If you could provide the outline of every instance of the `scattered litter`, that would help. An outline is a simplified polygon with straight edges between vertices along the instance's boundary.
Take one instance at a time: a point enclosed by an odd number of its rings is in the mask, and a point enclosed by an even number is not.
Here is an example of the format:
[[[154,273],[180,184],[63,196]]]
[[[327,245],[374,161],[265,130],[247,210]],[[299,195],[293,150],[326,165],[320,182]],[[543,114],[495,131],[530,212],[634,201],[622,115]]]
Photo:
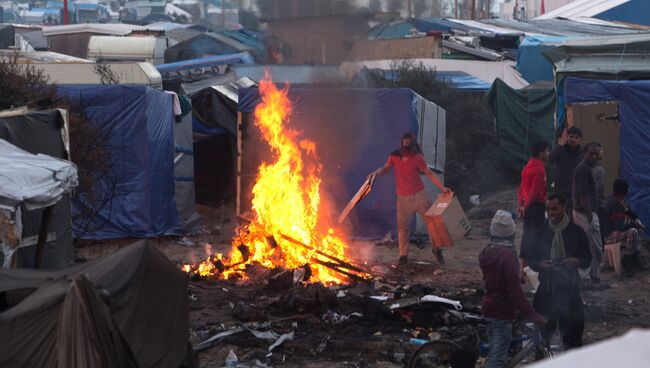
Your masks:
[[[338,299],[339,298],[343,298],[347,295],[344,290],[339,290],[336,295]]]
[[[409,341],[410,344],[417,345],[423,345],[427,343],[428,341],[423,339],[413,338],[412,337]]]
[[[382,301],[386,301],[390,298],[387,296],[370,296],[370,298],[375,300]]]
[[[189,297],[189,299],[193,301],[197,301],[198,300],[198,296],[195,294],[190,294]]]
[[[433,295],[424,295],[420,300],[424,302],[431,302],[442,303],[450,305],[457,310],[461,310],[462,306],[460,302],[455,300],[448,299]]]
[[[223,230],[222,231],[222,227],[218,225],[215,225],[213,228],[213,234],[217,235],[221,235]]]
[[[256,337],[260,339],[267,340],[277,340],[279,337],[279,335],[272,331],[259,331],[252,329],[247,328],[248,331]]]
[[[272,350],[283,343],[288,340],[289,341],[293,340],[294,336],[294,331],[289,332],[291,333],[284,334],[279,337],[269,348],[268,350],[269,354],[266,356],[269,357],[272,355]]]
[[[480,206],[480,196],[478,195],[471,195],[469,198],[470,203],[476,207]]]
[[[195,246],[195,242],[186,237],[182,237],[178,242],[177,240],[177,244],[188,247],[192,247]]]
[[[421,261],[417,261],[413,262],[414,264],[425,265],[429,265],[433,264],[431,262]]]
[[[196,352],[199,352],[208,348],[218,341],[224,338],[244,331],[245,328],[239,327],[230,330],[219,333],[208,339],[200,343],[193,346],[193,350]]]
[[[225,366],[228,368],[236,368],[238,365],[238,359],[234,352],[231,350],[230,350],[225,360]]]
[[[434,276],[437,276],[442,274],[445,272],[441,269],[436,269],[433,273]]]

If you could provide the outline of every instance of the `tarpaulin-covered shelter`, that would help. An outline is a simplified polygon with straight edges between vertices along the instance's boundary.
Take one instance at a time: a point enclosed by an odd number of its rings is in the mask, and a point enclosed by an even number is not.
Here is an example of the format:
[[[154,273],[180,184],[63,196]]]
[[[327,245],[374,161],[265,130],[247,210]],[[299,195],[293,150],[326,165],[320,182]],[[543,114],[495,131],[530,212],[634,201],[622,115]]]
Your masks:
[[[76,236],[91,239],[99,239],[129,237],[150,237],[172,232],[179,228],[180,222],[176,205],[175,192],[174,159],[175,155],[174,136],[173,95],[143,86],[103,85],[85,85],[81,86],[59,86],[59,93],[78,105],[87,118],[99,125],[108,138],[114,174],[102,180],[99,191],[114,190],[110,203],[102,208],[89,226],[93,231],[89,233],[81,223],[75,223]],[[76,212],[80,210],[80,206],[87,206],[82,200],[75,203]]]
[[[61,159],[69,159],[67,120],[65,112],[57,109],[43,110],[18,109],[5,111],[0,113],[0,138],[27,152],[34,154],[42,154]],[[61,269],[73,265],[73,240],[70,197],[68,193],[62,193],[60,199],[52,210],[48,233],[48,242],[45,247],[43,267],[49,269]],[[16,267],[32,267],[34,258],[36,244],[44,210],[40,209],[25,209],[21,213],[23,247],[17,252]]]
[[[647,204],[650,200],[650,132],[650,81],[646,80],[623,81],[597,80],[569,77],[564,80],[563,87],[564,99],[567,106],[571,106],[573,112],[570,120],[575,124],[580,123],[583,130],[583,142],[597,140],[602,144],[605,152],[603,163],[606,173],[606,193],[611,193],[613,180],[619,176],[630,182],[630,190],[627,199],[633,209],[645,224],[650,224],[650,208]]]
[[[213,55],[226,55],[246,52],[252,54],[252,48],[226,36],[214,33],[202,33],[192,38],[187,40],[166,49],[164,53],[164,62],[169,63],[194,59],[200,58]],[[186,31],[184,28],[182,31]]]
[[[23,236],[22,215],[23,211],[31,211],[43,209],[54,206],[77,184],[77,169],[71,162],[41,154],[33,154],[23,150],[0,138],[0,242],[4,256],[4,268],[10,268],[15,250],[30,245],[28,240]],[[45,227],[43,235],[45,242],[47,235],[47,230]],[[49,228],[49,218],[47,224]]]
[[[330,197],[338,210],[343,209],[370,172],[382,166],[391,152],[399,147],[402,134],[407,131],[416,133],[428,166],[437,173],[444,173],[446,117],[445,110],[418,95],[410,89],[373,89],[339,88],[333,89],[299,86],[289,89],[288,95],[293,104],[293,112],[288,125],[302,132],[300,136],[316,142],[316,150],[323,166],[321,191]],[[352,235],[360,237],[383,237],[389,229],[395,235],[395,210],[396,200],[394,177],[392,173],[376,180],[371,193],[356,207],[349,217]],[[259,90],[254,87],[240,89],[238,111],[243,113],[241,190],[238,194],[241,201],[241,211],[248,210],[252,185],[260,162],[265,160],[266,144],[258,139],[251,115],[259,101]],[[436,193],[429,180],[424,180],[431,196]],[[424,232],[423,224],[418,224],[418,232]]]
[[[591,367],[598,368],[602,367],[635,368],[646,367],[650,361],[650,351],[648,348],[648,342],[650,338],[650,330],[646,329],[632,329],[622,336],[615,337],[588,345],[578,349],[573,349],[554,358],[537,363],[528,365],[529,368],[558,368]]]
[[[187,278],[160,250],[143,240],[102,258],[60,271],[47,271],[22,269],[0,270],[0,367],[162,367],[192,367],[187,362],[189,329],[188,325]]]
[[[536,140],[543,139],[551,143],[555,129],[554,119],[556,96],[552,85],[545,88],[537,88],[533,85],[524,89],[513,89],[498,78],[493,84],[487,96],[490,105],[495,115],[497,136],[499,146],[500,158],[506,167],[513,173],[519,173],[530,156],[530,147]]]
[[[213,205],[235,194],[235,173],[238,93],[239,89],[256,85],[254,81],[247,78],[238,79],[230,74],[225,76],[209,78],[191,83],[183,83],[180,89],[192,99],[193,111],[194,152],[196,200],[201,203]]]

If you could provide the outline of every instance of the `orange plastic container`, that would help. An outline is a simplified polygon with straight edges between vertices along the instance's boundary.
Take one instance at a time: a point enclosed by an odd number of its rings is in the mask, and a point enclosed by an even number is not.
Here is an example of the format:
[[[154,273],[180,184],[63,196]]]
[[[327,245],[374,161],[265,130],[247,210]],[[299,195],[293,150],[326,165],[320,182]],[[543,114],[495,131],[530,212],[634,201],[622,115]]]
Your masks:
[[[464,237],[470,229],[469,223],[456,197],[451,193],[446,194],[440,193],[434,203],[425,214],[425,221],[431,239],[436,247],[449,247],[453,246],[454,240]]]

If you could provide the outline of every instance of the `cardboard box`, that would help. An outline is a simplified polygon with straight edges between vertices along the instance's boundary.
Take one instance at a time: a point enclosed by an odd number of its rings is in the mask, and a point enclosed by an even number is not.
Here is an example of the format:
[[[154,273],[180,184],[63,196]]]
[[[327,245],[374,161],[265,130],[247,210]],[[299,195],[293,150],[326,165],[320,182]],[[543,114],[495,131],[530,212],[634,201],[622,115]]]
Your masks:
[[[453,245],[453,242],[462,239],[468,233],[471,228],[464,212],[457,198],[451,193],[446,194],[442,193],[438,195],[434,204],[430,207],[425,216],[428,231],[431,239],[437,247],[449,247]]]

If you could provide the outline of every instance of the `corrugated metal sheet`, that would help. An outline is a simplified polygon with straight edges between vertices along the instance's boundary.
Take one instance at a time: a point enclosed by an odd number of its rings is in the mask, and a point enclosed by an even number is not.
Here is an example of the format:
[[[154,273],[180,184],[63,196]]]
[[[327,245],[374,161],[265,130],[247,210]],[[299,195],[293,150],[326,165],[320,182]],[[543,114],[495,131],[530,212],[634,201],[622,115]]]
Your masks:
[[[483,22],[501,27],[513,28],[532,36],[540,35],[557,36],[593,36],[608,35],[627,34],[644,32],[644,30],[610,22],[603,21],[597,22],[582,21],[571,19],[550,19],[525,21],[498,19],[484,20]]]
[[[592,17],[628,2],[631,0],[578,0],[544,14],[534,19],[572,18],[577,17]]]

